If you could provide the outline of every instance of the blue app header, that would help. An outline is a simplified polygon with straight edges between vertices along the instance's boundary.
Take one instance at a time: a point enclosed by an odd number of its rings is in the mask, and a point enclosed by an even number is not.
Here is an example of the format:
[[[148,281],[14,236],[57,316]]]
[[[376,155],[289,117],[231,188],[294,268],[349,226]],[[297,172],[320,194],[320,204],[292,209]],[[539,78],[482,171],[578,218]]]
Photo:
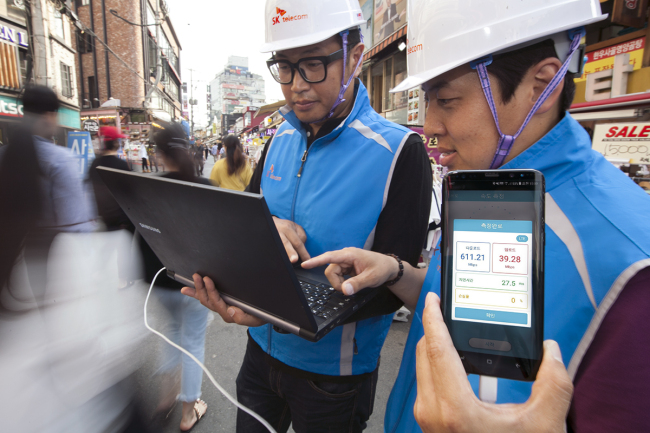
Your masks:
[[[453,223],[454,231],[466,231],[487,232],[510,233],[532,233],[532,221],[508,220],[467,219],[455,219]]]

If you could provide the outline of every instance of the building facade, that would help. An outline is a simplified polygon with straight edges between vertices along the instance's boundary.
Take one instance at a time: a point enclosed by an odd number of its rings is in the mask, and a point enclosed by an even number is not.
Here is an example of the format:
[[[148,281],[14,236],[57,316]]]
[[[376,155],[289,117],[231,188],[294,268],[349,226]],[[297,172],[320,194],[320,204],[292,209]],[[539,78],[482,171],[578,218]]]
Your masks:
[[[82,121],[91,121],[92,129],[102,125],[110,125],[120,127],[122,132],[137,140],[149,140],[156,119],[167,121],[180,118],[182,109],[181,102],[180,54],[181,46],[169,16],[169,12],[164,0],[75,0],[74,10],[83,26],[76,32],[75,43],[77,54],[77,69]],[[160,79],[156,85],[157,69],[160,60],[161,66]]]
[[[252,73],[248,68],[248,58],[244,57],[230,56],[223,70],[216,75],[209,85],[209,99],[211,104],[210,111],[211,118],[222,119],[222,128],[224,128],[222,115],[231,115],[234,113],[243,113],[247,107],[260,107],[264,105],[266,100],[264,80],[261,75]]]
[[[65,9],[58,10],[53,2],[46,0],[35,0],[33,7],[38,9],[40,18],[33,21],[35,27],[41,35],[40,43],[44,49],[43,56],[37,56],[32,53],[37,62],[44,62],[39,69],[28,65],[28,54],[33,48],[27,32],[27,17],[23,0],[0,0],[0,142],[6,140],[7,132],[22,116],[22,104],[18,98],[21,88],[29,81],[48,86],[54,90],[60,100],[59,122],[62,127],[55,138],[56,144],[66,145],[67,132],[80,128],[79,99],[78,88],[76,84],[74,33],[70,20],[65,13]]]

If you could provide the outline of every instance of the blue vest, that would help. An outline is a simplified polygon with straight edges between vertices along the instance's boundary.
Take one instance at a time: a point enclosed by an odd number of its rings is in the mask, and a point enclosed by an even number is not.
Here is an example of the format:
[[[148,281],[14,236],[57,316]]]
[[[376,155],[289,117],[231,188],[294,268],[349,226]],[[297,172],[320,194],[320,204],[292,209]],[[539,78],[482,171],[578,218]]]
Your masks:
[[[411,131],[403,127],[385,120],[370,107],[365,87],[360,83],[352,110],[348,117],[329,134],[314,141],[307,152],[307,133],[293,111],[286,107],[280,110],[286,121],[279,127],[267,152],[261,184],[261,188],[272,214],[283,219],[291,220],[303,227],[307,235],[306,248],[312,257],[323,253],[348,247],[372,248],[375,228],[380,214],[385,205],[395,163]],[[303,370],[326,375],[355,375],[374,371],[393,316],[384,315],[336,328],[315,344],[292,334],[279,334],[269,325],[250,329],[251,336],[268,354],[286,364]]]
[[[650,197],[624,174],[593,149],[588,134],[568,113],[546,136],[501,168],[508,169],[532,168],[541,171],[546,179],[545,321],[543,338],[558,341],[571,378],[575,378],[579,366],[605,316],[628,281],[640,270],[650,265],[650,226],[646,223],[650,212]],[[423,333],[421,318],[426,292],[440,293],[439,253],[430,267],[420,296],[407,342],[398,378],[389,398],[385,419],[385,432],[421,432],[414,419],[413,411],[416,395],[415,348]],[[527,400],[531,391],[532,383],[498,379],[497,403],[520,403]],[[478,376],[470,375],[470,382],[478,396]]]

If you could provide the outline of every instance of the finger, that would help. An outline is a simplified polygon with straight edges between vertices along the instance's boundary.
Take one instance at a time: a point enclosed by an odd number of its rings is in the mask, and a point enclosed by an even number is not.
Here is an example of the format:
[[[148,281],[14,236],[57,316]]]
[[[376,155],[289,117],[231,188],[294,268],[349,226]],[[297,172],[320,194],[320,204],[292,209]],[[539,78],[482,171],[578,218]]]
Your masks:
[[[344,250],[337,251],[327,252],[303,262],[302,267],[306,269],[311,269],[313,268],[330,264],[343,264],[347,267],[352,266],[353,262],[354,261],[350,259],[350,255]]]
[[[181,293],[185,295],[196,299],[196,291],[194,288],[188,287],[184,287],[181,289]]]
[[[428,359],[425,336],[423,337],[416,346],[416,366],[417,396],[414,408],[414,413],[417,423],[426,431],[423,424],[428,420],[438,420],[440,417],[436,415],[437,409],[439,405],[436,401],[436,390],[431,372],[431,366]],[[430,430],[435,432],[435,429]]]
[[[380,277],[371,269],[366,269],[357,275],[344,281],[341,286],[343,294],[350,296],[368,287],[377,287],[386,281],[386,279]]]
[[[440,309],[440,300],[435,293],[428,293],[422,318],[426,342],[427,355],[431,366],[432,379],[440,395],[452,395],[460,399],[466,399],[475,398],[468,380],[467,375],[451,338]]]
[[[562,361],[562,357],[558,344],[552,340],[548,340],[544,342],[544,352],[542,362],[535,382],[533,385],[531,395],[527,403],[530,407],[531,414],[537,413],[541,408],[545,408],[543,411],[547,420],[555,420],[563,425],[570,406],[573,390],[573,385],[568,373]]]
[[[200,301],[202,305],[207,306],[208,300],[207,293],[205,289],[203,280],[200,275],[195,273],[193,276],[194,285],[195,293],[195,298]]]
[[[300,257],[304,261],[309,260],[310,256],[305,247],[303,241],[299,236],[297,232],[293,230],[287,230],[284,234]]]
[[[325,275],[330,283],[334,289],[338,291],[342,291],[341,286],[345,280],[343,276],[343,271],[340,265],[336,264],[331,264],[333,265],[328,266],[325,271]]]
[[[306,232],[304,231],[303,227],[298,224],[294,222],[293,224],[295,231],[302,243],[306,242],[307,238]]]
[[[255,327],[263,325],[267,323],[262,320],[245,312],[237,307],[231,306],[227,308],[227,313],[231,318],[233,322],[244,326]]]
[[[216,289],[214,284],[212,280],[208,277],[204,277],[203,280],[205,289],[204,290],[205,294],[206,302],[202,304],[213,311],[217,312],[222,318],[222,319],[228,323],[233,323],[232,317],[227,312],[229,306],[221,297]]]
[[[285,248],[287,254],[289,258],[292,263],[296,263],[297,262],[299,257],[297,252],[295,250],[292,243],[291,242],[282,232],[280,232],[280,236],[283,244]]]

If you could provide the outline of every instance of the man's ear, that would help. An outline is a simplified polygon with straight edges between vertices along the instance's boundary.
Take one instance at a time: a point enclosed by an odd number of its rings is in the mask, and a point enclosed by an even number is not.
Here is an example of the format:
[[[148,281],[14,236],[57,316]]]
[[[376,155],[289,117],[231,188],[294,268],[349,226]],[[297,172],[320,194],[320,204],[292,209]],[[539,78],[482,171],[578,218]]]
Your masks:
[[[350,67],[355,68],[363,54],[365,47],[365,45],[361,42],[351,49],[349,57],[350,59]],[[362,70],[361,64],[354,73],[355,78],[358,78]]]
[[[560,69],[563,63],[557,58],[549,57],[535,65],[527,72],[525,81],[529,84],[530,91],[529,94],[531,106],[536,102]],[[556,106],[564,87],[564,80],[561,81],[556,88],[546,100],[542,104],[537,111],[537,113],[544,113]]]

